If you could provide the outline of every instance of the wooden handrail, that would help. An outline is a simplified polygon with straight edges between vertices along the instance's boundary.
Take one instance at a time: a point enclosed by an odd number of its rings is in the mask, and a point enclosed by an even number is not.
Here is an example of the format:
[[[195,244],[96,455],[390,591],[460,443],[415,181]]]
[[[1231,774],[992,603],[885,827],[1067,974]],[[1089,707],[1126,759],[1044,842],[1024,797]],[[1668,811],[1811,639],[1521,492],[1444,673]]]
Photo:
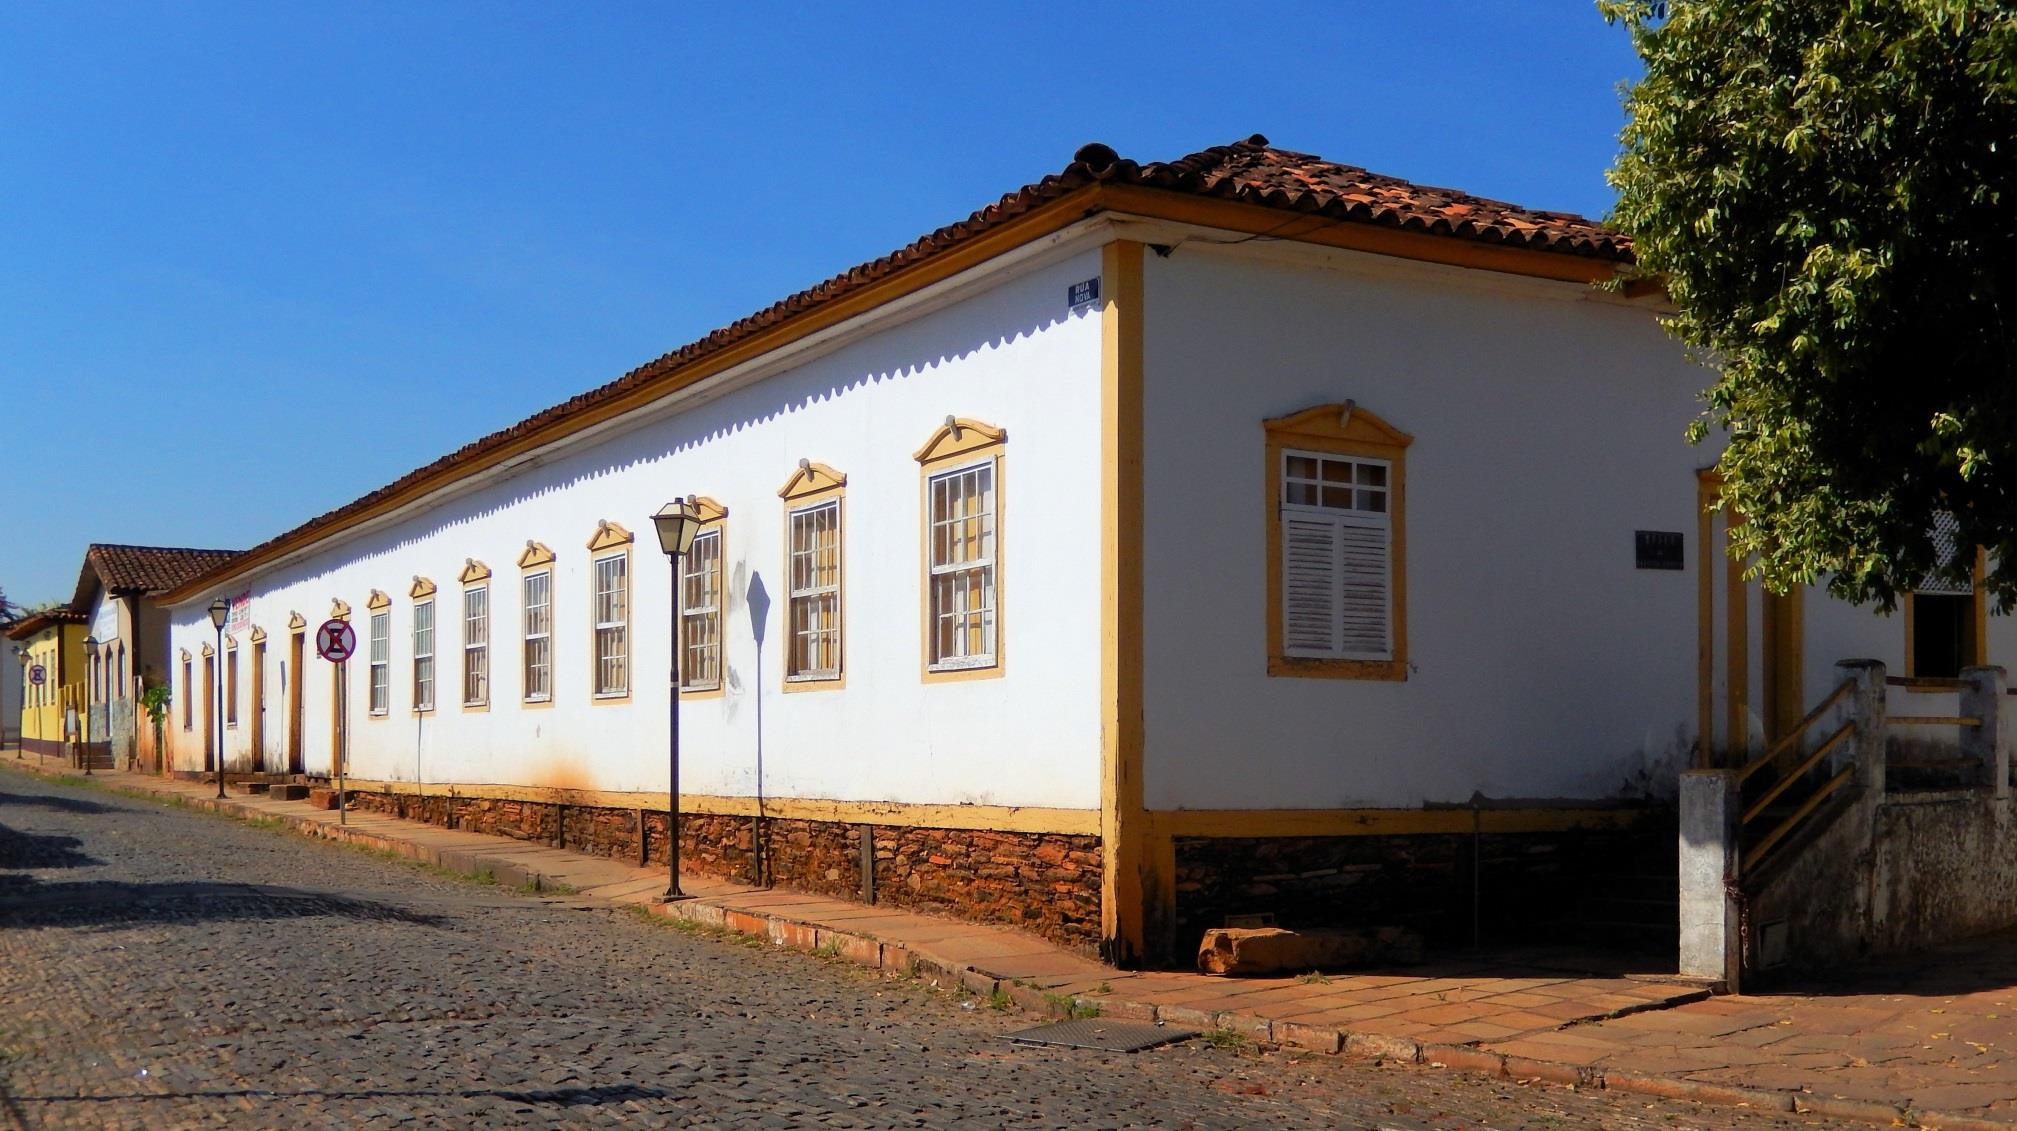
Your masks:
[[[1899,725],[1914,725],[1935,726],[1946,725],[1972,727],[1982,726],[1982,718],[1973,716],[1894,715],[1888,717],[1888,722]]]
[[[1855,774],[1856,766],[1852,763],[1816,790],[1812,796],[1775,828],[1753,848],[1743,856],[1740,867],[1740,874],[1750,872],[1771,848],[1817,808],[1828,797]]]
[[[1886,676],[1886,685],[1904,688],[1911,692],[1926,693],[1965,690],[1975,686],[1972,681],[1949,677],[1910,677]]]
[[[1838,703],[1854,685],[1854,680],[1845,680],[1791,729],[1762,756],[1746,764],[1738,770],[1737,779],[1739,783],[1744,782],[1765,766],[1773,762],[1802,739],[1807,729],[1827,711]]]
[[[1743,813],[1739,823],[1748,824],[1761,814],[1775,800],[1823,759],[1831,751],[1856,730],[1856,724],[1852,721],[1846,723],[1820,745],[1795,769],[1783,777],[1778,782]]]

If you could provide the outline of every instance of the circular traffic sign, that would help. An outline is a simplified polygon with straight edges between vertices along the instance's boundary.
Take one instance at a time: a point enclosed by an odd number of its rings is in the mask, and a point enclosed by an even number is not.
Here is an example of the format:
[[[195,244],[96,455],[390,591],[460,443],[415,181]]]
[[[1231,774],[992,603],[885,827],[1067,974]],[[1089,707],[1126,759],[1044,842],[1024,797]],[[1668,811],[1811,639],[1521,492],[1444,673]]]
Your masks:
[[[319,626],[316,635],[316,649],[321,657],[332,662],[342,662],[353,656],[355,649],[355,632],[346,621],[331,619]]]
[[[36,685],[40,685],[45,682],[46,672],[44,665],[36,664],[30,667],[29,672],[30,683]]]

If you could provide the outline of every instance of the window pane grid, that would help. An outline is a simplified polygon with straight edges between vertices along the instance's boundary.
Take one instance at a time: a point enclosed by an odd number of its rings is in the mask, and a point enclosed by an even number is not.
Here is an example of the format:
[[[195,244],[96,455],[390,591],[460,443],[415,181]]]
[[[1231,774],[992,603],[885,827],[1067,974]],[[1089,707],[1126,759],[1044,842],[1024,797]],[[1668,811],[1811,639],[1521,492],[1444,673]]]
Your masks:
[[[595,693],[599,695],[621,695],[627,691],[627,555],[615,555],[595,561],[595,634],[597,679]]]
[[[996,548],[994,466],[991,462],[932,477],[928,482],[929,507],[929,604],[932,623],[930,665],[935,668],[982,667],[993,663],[996,636],[995,581]]]
[[[464,590],[464,703],[470,705],[478,705],[488,701],[488,594],[487,586]]]
[[[414,710],[431,710],[434,706],[434,602],[428,601],[417,604],[414,609],[413,647],[414,655],[413,682]]]
[[[830,678],[839,673],[841,644],[839,614],[839,502],[835,500],[793,512],[790,516],[790,650],[789,677]]]
[[[1284,452],[1282,501],[1285,505],[1326,510],[1384,514],[1389,510],[1389,467],[1388,462],[1301,452]]]
[[[705,690],[719,687],[721,677],[721,535],[719,530],[709,530],[698,535],[682,563],[682,688]]]
[[[386,714],[389,708],[389,613],[373,613],[370,620],[369,683],[369,709],[372,714]]]
[[[524,699],[531,701],[543,701],[551,698],[551,634],[550,604],[551,572],[541,572],[526,576],[523,583],[524,629]]]

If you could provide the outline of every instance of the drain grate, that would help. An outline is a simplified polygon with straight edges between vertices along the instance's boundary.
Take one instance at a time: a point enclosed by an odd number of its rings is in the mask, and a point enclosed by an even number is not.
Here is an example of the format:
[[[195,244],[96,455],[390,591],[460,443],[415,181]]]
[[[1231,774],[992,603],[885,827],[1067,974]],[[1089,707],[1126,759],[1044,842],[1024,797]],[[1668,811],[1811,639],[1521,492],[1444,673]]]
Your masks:
[[[1113,1052],[1136,1052],[1196,1037],[1197,1032],[1147,1023],[1135,1023],[1096,1019],[1077,1019],[1005,1034],[1006,1039],[1018,1044],[1088,1049]]]

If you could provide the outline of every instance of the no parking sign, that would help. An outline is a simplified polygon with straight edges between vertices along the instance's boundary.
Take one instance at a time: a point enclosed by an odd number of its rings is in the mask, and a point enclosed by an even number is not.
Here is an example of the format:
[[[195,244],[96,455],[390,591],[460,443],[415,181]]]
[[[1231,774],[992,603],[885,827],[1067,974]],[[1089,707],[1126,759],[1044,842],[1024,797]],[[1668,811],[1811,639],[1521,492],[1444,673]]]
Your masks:
[[[338,663],[344,662],[355,653],[355,632],[346,621],[331,619],[324,622],[318,629],[316,635],[316,646],[318,654],[326,660]]]

